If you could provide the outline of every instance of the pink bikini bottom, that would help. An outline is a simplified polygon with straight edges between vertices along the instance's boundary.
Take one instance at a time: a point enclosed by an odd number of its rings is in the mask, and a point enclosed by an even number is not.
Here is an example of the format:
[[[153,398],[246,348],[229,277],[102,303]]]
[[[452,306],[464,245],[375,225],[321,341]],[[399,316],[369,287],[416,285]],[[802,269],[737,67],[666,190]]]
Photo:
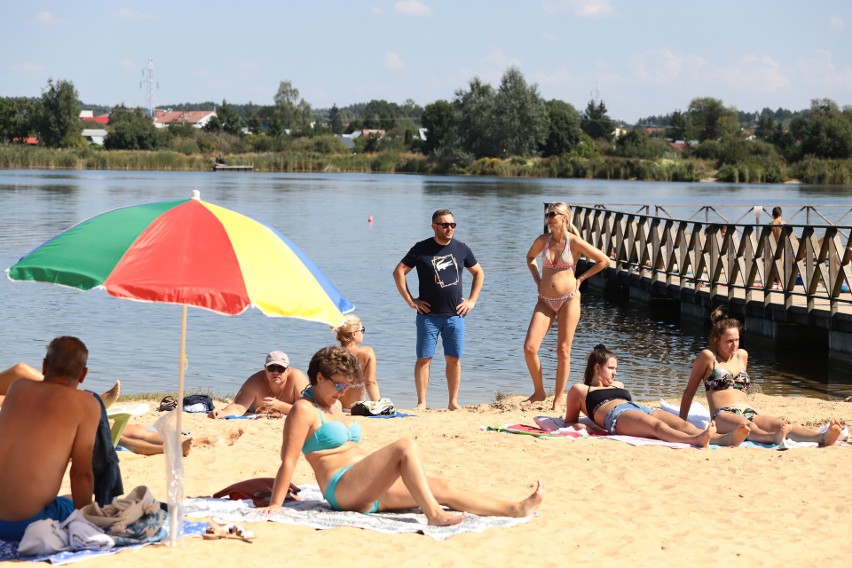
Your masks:
[[[574,291],[565,295],[557,297],[549,297],[539,293],[539,297],[547,303],[555,313],[558,313],[563,305],[570,299],[576,295],[580,293],[579,287]]]

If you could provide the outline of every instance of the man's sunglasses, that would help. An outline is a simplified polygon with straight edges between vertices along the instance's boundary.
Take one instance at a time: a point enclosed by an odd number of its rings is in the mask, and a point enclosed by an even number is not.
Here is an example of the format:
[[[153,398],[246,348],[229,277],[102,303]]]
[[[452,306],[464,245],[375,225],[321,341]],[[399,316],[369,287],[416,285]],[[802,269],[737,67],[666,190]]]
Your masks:
[[[453,222],[445,222],[441,223],[433,223],[438,226],[439,226],[445,230],[450,228],[454,229],[457,227],[457,223]]]

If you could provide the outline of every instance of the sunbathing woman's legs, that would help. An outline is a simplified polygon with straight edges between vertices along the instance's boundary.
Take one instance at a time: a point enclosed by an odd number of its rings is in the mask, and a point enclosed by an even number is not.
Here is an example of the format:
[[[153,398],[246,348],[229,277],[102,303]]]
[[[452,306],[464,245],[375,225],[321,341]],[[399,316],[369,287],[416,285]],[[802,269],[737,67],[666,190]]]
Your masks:
[[[340,480],[337,488],[336,499],[342,509],[364,511],[369,509],[375,500],[380,500],[381,511],[420,507],[431,525],[457,524],[462,521],[464,516],[445,511],[440,505],[445,504],[456,510],[482,515],[526,516],[532,513],[543,499],[540,487],[528,498],[520,502],[503,501],[452,488],[446,482],[426,477],[419,449],[413,440],[403,439],[386,446],[353,465]]]
[[[698,435],[702,433],[701,429],[676,415],[661,409],[654,409],[652,416],[664,422],[669,426],[675,429],[690,435]],[[745,440],[749,433],[749,427],[745,424],[741,424],[733,430],[724,434],[717,431],[710,439],[710,443],[719,446],[729,446],[734,447],[738,446]]]
[[[816,442],[821,446],[831,446],[836,442],[841,432],[842,428],[838,421],[834,419],[830,421],[828,429],[823,433],[800,426],[782,418],[764,415],[759,415],[754,417],[753,422],[759,426],[769,430],[774,430],[784,432],[785,436],[797,442]]]
[[[665,441],[686,443],[700,447],[708,447],[711,438],[716,432],[716,428],[713,423],[705,430],[695,434],[689,434],[671,427],[663,420],[638,410],[628,410],[620,414],[616,426],[616,434],[627,435],[657,439]]]

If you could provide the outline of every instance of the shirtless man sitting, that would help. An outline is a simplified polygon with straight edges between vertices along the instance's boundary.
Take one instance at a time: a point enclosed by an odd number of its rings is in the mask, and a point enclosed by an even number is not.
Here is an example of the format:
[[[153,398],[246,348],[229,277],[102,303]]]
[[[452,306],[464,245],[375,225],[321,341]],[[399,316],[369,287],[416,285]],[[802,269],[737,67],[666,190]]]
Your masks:
[[[300,398],[302,390],[308,386],[307,376],[302,371],[289,367],[289,357],[281,351],[272,351],[266,357],[264,369],[255,373],[248,378],[238,392],[233,402],[220,409],[215,409],[208,414],[208,418],[217,418],[229,416],[240,416],[249,411],[260,413],[275,411],[288,414],[294,402]]]
[[[93,499],[94,480],[92,458],[95,437],[101,414],[100,404],[91,393],[76,389],[86,378],[88,350],[78,338],[65,336],[54,339],[48,347],[42,368],[44,380],[21,380],[12,382],[0,411],[0,498],[0,540],[20,540],[28,524],[41,519],[65,520],[73,511],[91,503]],[[73,501],[65,497],[57,497],[70,458],[70,482]]]

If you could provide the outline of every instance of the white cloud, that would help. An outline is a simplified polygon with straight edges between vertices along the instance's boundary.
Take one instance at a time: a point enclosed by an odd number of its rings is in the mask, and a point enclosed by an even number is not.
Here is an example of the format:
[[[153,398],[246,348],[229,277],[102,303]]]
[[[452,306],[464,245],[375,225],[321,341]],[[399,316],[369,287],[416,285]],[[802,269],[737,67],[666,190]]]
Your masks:
[[[132,10],[128,8],[124,8],[112,13],[112,17],[117,19],[133,21],[144,21],[157,19],[157,15],[148,14]]]
[[[430,16],[432,13],[432,9],[418,0],[400,0],[394,4],[394,10],[398,13],[408,15],[421,17],[422,16]]]
[[[839,89],[852,92],[852,67],[838,68],[835,64],[833,58],[833,54],[829,51],[821,49],[816,49],[812,58],[804,59],[799,62],[799,68],[803,77],[822,89]]]
[[[400,56],[395,52],[387,52],[385,55],[385,66],[389,69],[396,70],[400,70],[405,69],[405,64]]]
[[[609,0],[542,0],[541,5],[546,14],[555,14],[568,13],[581,18],[589,18],[606,17],[616,14]]]
[[[384,15],[384,10],[380,7],[372,7],[370,10],[373,15],[376,16],[380,16]]]
[[[559,41],[559,36],[550,32],[542,32],[542,40],[546,43],[554,43]]]
[[[719,69],[719,79],[726,82],[739,91],[767,93],[772,93],[780,90],[790,85],[790,80],[784,73],[779,62],[770,56],[747,55],[729,65]]]
[[[46,10],[37,13],[34,22],[38,25],[49,27],[59,27],[67,25],[66,22],[58,18],[51,12]]]
[[[21,61],[11,64],[9,67],[10,70],[14,72],[31,73],[42,73],[45,67],[41,64],[28,61]]]
[[[666,48],[636,54],[631,57],[632,74],[645,83],[666,85],[673,84],[686,76],[695,76],[701,68],[706,67],[706,62],[698,56],[677,54]]]
[[[835,15],[830,17],[830,28],[835,31],[845,31],[846,27],[845,21],[843,17]]]

